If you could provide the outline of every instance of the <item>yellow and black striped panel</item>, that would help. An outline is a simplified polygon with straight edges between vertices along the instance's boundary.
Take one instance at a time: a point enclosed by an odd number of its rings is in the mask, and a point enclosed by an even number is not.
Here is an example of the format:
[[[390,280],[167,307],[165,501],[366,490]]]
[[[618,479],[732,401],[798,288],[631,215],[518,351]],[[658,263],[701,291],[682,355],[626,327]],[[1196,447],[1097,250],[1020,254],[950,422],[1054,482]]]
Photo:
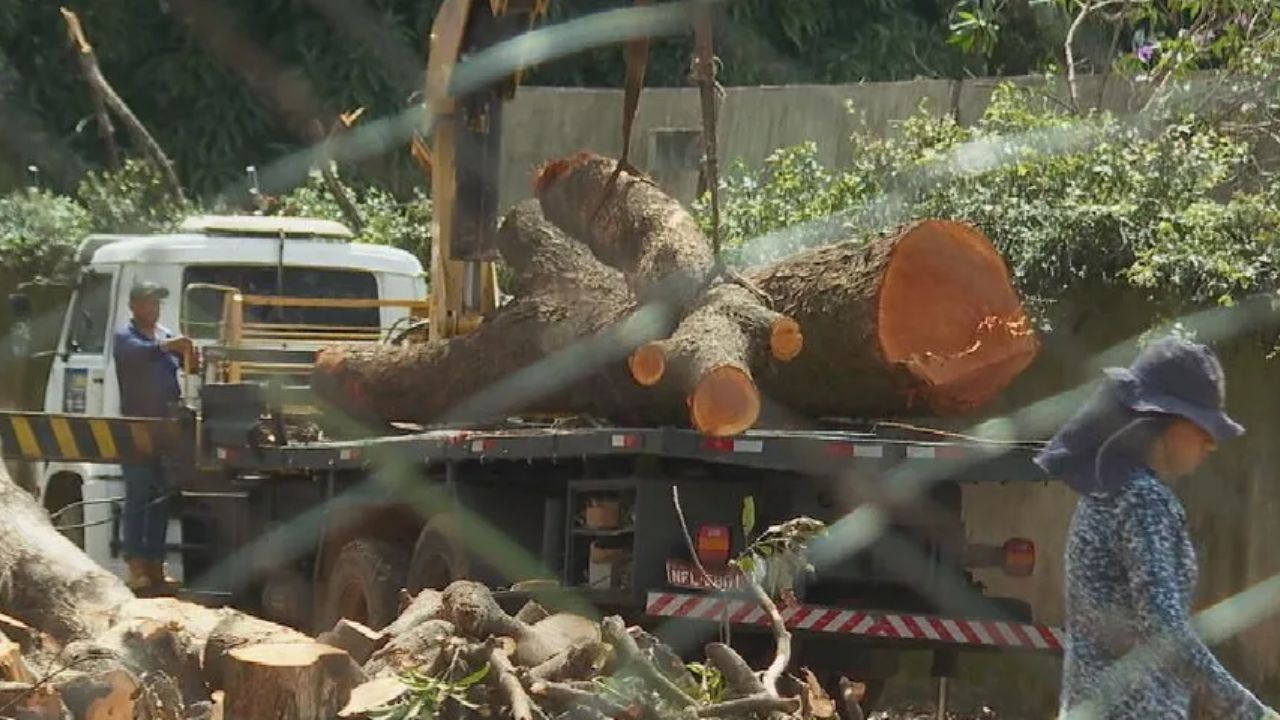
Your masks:
[[[151,419],[109,418],[41,413],[0,412],[0,457],[27,460],[96,462],[112,464],[143,461],[154,457],[159,429],[164,421]]]

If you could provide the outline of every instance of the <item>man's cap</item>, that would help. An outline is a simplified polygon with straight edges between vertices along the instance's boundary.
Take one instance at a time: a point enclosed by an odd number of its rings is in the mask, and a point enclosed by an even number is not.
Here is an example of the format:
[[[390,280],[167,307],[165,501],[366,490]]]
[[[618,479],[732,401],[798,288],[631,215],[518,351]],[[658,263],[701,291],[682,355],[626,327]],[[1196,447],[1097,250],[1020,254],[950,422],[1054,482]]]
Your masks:
[[[129,298],[132,301],[142,299],[154,299],[161,300],[166,298],[170,295],[168,289],[158,283],[151,281],[144,281],[134,284],[130,291]]]

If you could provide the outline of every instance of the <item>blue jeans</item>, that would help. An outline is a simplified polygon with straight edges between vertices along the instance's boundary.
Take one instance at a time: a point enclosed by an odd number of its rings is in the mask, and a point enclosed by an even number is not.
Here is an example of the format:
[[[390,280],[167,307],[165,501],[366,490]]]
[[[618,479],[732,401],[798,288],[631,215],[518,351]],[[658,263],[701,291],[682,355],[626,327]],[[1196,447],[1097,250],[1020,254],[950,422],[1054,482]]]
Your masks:
[[[168,484],[164,467],[159,464],[146,465],[126,465],[122,467],[126,493],[122,523],[123,536],[122,541],[125,558],[132,559],[163,561],[165,554],[166,537],[169,518]]]

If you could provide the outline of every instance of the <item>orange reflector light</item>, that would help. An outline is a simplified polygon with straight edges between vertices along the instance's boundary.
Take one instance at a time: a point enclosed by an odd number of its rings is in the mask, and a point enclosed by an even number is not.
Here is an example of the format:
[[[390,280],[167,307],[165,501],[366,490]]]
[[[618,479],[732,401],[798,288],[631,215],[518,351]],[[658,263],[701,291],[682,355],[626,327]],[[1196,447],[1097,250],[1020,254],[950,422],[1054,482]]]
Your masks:
[[[699,560],[705,566],[722,567],[728,563],[731,544],[731,534],[728,526],[722,525],[704,525],[699,527],[695,544]]]
[[[1036,557],[1034,542],[1024,538],[1011,538],[1003,544],[1003,572],[1007,575],[1013,577],[1028,577],[1034,572]]]

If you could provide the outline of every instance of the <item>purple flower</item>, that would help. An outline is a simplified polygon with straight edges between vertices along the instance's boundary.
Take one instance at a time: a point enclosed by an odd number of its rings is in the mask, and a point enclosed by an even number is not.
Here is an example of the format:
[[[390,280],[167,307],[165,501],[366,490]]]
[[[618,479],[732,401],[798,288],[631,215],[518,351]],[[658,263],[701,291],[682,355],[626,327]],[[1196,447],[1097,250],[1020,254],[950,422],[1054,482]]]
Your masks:
[[[1144,64],[1150,64],[1154,58],[1158,46],[1156,43],[1148,42],[1139,46],[1136,50],[1136,57]]]

